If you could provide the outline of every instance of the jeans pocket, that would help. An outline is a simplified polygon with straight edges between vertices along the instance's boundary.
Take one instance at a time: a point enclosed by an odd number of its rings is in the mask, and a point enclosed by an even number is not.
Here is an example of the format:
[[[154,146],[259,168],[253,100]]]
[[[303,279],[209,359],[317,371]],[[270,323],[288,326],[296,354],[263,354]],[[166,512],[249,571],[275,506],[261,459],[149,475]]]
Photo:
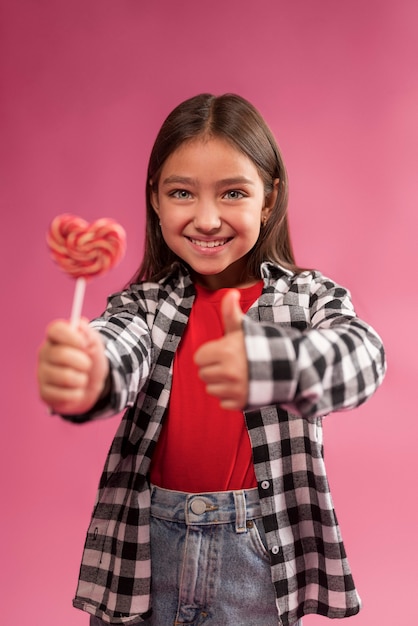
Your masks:
[[[251,538],[254,546],[258,554],[265,559],[269,561],[269,552],[266,539],[264,528],[261,519],[252,519],[250,524],[247,524],[248,531]]]

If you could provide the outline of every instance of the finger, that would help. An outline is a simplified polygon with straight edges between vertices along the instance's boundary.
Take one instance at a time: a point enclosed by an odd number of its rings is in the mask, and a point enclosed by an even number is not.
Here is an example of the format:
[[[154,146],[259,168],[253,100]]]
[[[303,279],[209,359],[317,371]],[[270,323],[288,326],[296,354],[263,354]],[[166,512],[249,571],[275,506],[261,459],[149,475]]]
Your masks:
[[[224,329],[224,333],[228,334],[242,329],[242,320],[243,314],[240,305],[240,292],[235,289],[230,289],[222,300],[221,307]]]
[[[230,336],[207,342],[197,349],[194,356],[194,363],[200,367],[204,367],[221,363],[228,359],[235,363],[238,356],[238,350],[243,342],[243,338],[239,336],[234,336],[228,335]]]
[[[82,350],[67,346],[68,345],[55,345],[50,343],[46,343],[41,348],[39,352],[39,357],[40,367],[43,364],[51,366],[62,367],[69,367],[82,372],[88,371],[91,365],[91,358]]]
[[[242,384],[242,377],[237,372],[236,368],[227,370],[221,365],[216,364],[214,365],[201,368],[198,373],[200,379],[207,385],[223,385],[227,388],[233,385],[238,385]]]
[[[52,387],[74,389],[83,389],[87,387],[88,383],[88,377],[87,372],[80,371],[73,368],[56,366],[52,366],[46,363],[41,369],[40,374],[40,378],[44,385],[47,385]]]
[[[47,385],[40,390],[40,396],[44,403],[45,402],[52,412],[64,414],[79,413],[78,408],[83,401],[84,397],[84,391],[79,389],[65,389]]]
[[[46,336],[46,340],[53,344],[59,344],[71,346],[82,349],[86,348],[86,334],[81,325],[76,328],[72,327],[68,321],[64,320],[56,320],[47,326]]]
[[[245,403],[236,401],[236,400],[227,399],[225,400],[221,400],[220,403],[221,408],[227,410],[242,411],[245,405]]]
[[[199,367],[204,367],[208,366],[213,365],[219,362],[219,340],[215,340],[206,343],[196,350],[194,356],[194,360],[195,364]]]
[[[242,410],[246,403],[246,395],[239,389],[231,388],[231,385],[217,384],[208,384],[206,387],[206,392],[211,396],[218,398],[221,407],[230,410]]]

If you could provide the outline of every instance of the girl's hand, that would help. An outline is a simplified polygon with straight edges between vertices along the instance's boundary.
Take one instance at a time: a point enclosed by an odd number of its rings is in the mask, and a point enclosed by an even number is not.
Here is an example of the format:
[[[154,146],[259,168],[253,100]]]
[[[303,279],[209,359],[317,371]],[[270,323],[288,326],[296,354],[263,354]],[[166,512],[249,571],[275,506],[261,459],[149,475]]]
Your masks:
[[[240,410],[246,407],[249,387],[248,378],[248,369],[242,321],[243,314],[239,305],[240,293],[236,290],[231,290],[224,297],[221,304],[224,327],[224,335],[221,339],[208,342],[199,348],[195,354],[194,360],[199,369],[199,376],[206,385],[206,390],[208,394],[219,398],[221,407],[225,409]]]
[[[88,326],[87,320],[82,319],[76,329],[72,327],[69,322],[62,320],[53,321],[48,327],[45,340],[39,351],[38,378],[40,396],[53,412],[65,414],[78,414],[86,412],[93,407],[106,390],[109,373],[109,364],[104,351],[104,346],[99,334]]]

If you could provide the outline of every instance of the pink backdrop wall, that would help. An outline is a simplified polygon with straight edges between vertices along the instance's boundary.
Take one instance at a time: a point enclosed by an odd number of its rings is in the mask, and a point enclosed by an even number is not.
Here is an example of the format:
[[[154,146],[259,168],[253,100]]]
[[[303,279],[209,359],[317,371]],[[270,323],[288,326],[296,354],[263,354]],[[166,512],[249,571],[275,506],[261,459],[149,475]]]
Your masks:
[[[417,217],[418,8],[415,0],[294,0],[212,0],[208,2],[159,0],[0,0],[0,100],[1,308],[1,381],[2,387],[1,444],[1,623],[40,626],[82,626],[88,618],[71,607],[83,541],[99,475],[117,420],[77,428],[49,416],[38,399],[35,378],[36,353],[48,320],[69,314],[73,285],[50,261],[43,237],[50,221],[58,212],[75,212],[90,220],[113,215],[129,230],[128,254],[120,267],[88,286],[85,314],[100,312],[108,293],[119,288],[135,270],[142,250],[144,170],[151,144],[162,120],[176,103],[200,91],[235,91],[252,100],[271,124],[284,153],[291,179],[291,224],[299,263],[317,267],[351,289],[357,308],[380,332],[387,346],[389,372],[384,386],[368,404],[354,412],[332,416],[325,421],[326,457],[336,506],[355,576],[364,602],[364,610],[349,622],[361,626],[414,624],[417,577],[417,413],[415,395],[418,383],[416,316],[418,301],[415,276]],[[324,618],[308,617],[305,625],[327,624]]]

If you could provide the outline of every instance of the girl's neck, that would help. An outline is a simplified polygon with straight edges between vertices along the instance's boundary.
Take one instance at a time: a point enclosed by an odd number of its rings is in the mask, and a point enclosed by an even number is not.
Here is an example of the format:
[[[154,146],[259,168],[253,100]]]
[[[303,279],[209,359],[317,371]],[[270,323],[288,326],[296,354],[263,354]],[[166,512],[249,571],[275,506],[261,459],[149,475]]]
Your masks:
[[[213,291],[224,288],[245,288],[253,286],[259,281],[259,277],[257,277],[250,275],[247,269],[247,260],[241,259],[236,263],[234,263],[222,272],[218,274],[207,274],[209,275],[198,274],[192,271],[192,277],[194,282],[209,290]]]
[[[211,285],[210,281],[202,281],[199,279],[194,279],[194,282],[205,289],[211,291],[215,291],[220,289],[224,289],[228,288],[233,289],[242,289],[249,288],[257,284],[261,279],[254,279],[243,282],[239,282],[238,284],[221,284],[223,285],[217,284]]]
[[[259,282],[260,278],[252,278],[248,277],[242,280],[235,280],[231,281],[225,280],[219,280],[219,277],[217,275],[213,276],[192,275],[193,281],[197,284],[206,289],[212,291],[225,288],[234,288],[239,289],[248,288],[253,286]]]

